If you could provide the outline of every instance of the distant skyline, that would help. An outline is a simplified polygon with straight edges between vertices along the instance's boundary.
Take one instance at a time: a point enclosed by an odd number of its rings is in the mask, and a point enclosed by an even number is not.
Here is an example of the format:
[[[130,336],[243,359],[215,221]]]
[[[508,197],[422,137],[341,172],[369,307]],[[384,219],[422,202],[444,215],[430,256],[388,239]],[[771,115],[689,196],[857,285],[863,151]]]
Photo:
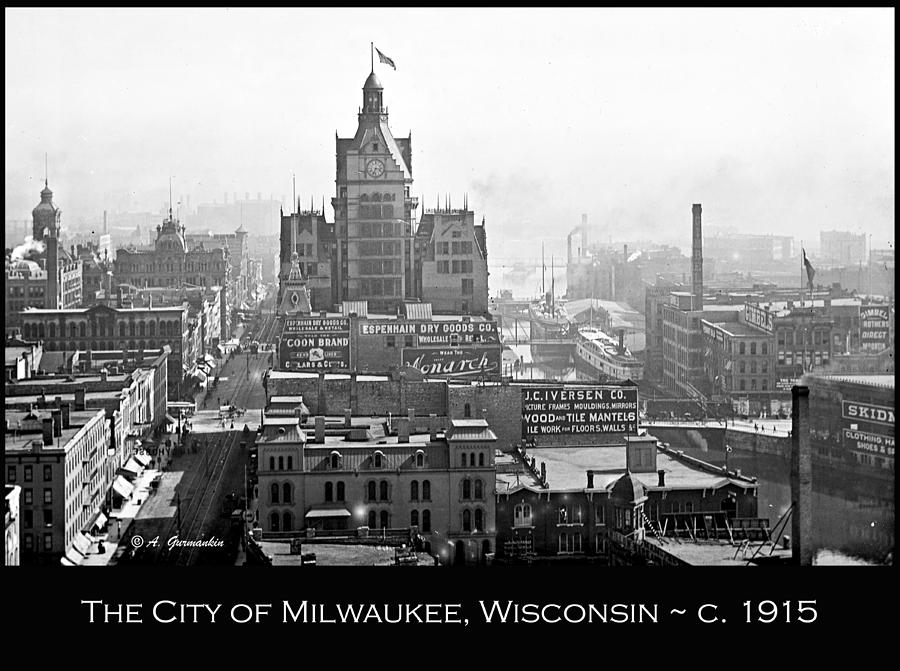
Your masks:
[[[592,226],[611,230],[613,239],[646,239],[688,247],[691,203],[703,203],[704,224],[818,241],[820,229],[869,233],[876,248],[894,244],[894,10],[730,9],[705,10],[543,9],[462,10],[264,9],[6,9],[6,219],[28,219],[44,182],[44,152],[49,154],[50,185],[67,221],[102,217],[103,208],[155,212],[167,198],[170,174],[175,196],[190,195],[192,207],[235,193],[291,198],[291,173],[302,203],[326,201],[329,221],[334,190],[334,134],[352,136],[369,63],[369,41],[394,60],[398,69],[376,63],[395,136],[412,131],[414,191],[429,209],[448,192],[459,206],[465,194],[478,219],[486,216],[489,254],[531,256],[546,238],[557,254],[585,212]]]

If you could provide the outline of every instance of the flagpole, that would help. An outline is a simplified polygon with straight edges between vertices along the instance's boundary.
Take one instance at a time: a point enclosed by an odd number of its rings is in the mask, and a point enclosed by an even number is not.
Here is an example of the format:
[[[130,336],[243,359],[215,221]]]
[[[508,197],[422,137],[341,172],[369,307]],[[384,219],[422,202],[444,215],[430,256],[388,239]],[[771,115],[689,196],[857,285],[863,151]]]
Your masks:
[[[800,299],[801,307],[805,306],[804,305],[803,296],[803,273],[805,250],[803,246],[803,242],[801,238],[801,259],[800,268],[801,272],[800,277]]]
[[[371,68],[371,72],[374,73],[374,43],[370,41],[370,50]]]

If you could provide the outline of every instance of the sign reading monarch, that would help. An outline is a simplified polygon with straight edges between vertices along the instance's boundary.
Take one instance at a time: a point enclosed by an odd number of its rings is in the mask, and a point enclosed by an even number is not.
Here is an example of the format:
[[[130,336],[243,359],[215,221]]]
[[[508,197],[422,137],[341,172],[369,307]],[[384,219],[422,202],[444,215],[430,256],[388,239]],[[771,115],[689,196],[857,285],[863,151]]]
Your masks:
[[[500,347],[474,347],[445,348],[404,348],[402,354],[402,362],[420,370],[425,376],[432,377],[459,378],[478,378],[483,374],[486,379],[496,379],[500,377],[501,359]]]
[[[636,434],[638,429],[638,391],[636,387],[603,386],[583,387],[548,386],[544,387],[528,387],[522,390],[523,433],[525,437],[555,434],[627,433]]]
[[[287,318],[282,333],[280,348],[280,362],[282,370],[350,369],[350,318]]]

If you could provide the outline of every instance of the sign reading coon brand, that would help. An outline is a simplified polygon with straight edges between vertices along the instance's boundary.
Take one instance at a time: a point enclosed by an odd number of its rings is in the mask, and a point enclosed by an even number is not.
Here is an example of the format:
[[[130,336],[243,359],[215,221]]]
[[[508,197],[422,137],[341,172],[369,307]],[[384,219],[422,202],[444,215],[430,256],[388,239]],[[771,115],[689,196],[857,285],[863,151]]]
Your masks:
[[[402,362],[420,370],[423,374],[429,377],[464,378],[476,378],[484,374],[486,378],[500,378],[501,354],[499,347],[474,347],[444,348],[404,348],[402,354]]]
[[[415,322],[376,322],[368,321],[360,324],[360,335],[365,336],[375,336],[380,335],[387,336],[410,335],[417,336],[419,346],[432,345],[443,345],[477,343],[499,343],[499,338],[496,321],[479,322],[475,321]]]
[[[279,346],[281,369],[288,370],[350,369],[350,318],[288,318],[283,329],[281,342]]]
[[[522,397],[523,433],[525,437],[555,434],[629,433],[636,434],[638,429],[638,391],[636,387],[598,386],[588,387],[541,386],[524,388]]]

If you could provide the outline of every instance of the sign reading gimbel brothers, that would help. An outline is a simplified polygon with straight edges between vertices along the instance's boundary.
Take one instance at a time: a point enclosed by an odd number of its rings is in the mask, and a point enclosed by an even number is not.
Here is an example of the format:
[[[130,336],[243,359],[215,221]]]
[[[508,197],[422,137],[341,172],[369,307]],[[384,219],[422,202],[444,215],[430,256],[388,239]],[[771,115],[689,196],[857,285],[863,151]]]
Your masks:
[[[350,369],[350,318],[288,318],[283,329],[279,357],[282,369],[292,370]]]
[[[499,346],[489,347],[472,346],[453,348],[404,348],[402,354],[402,362],[418,369],[427,377],[461,378],[476,378],[484,374],[486,379],[495,379],[500,377],[501,355]]]
[[[594,386],[587,388],[555,386],[523,388],[523,433],[525,437],[555,434],[626,433],[636,434],[638,429],[638,391],[636,387]]]
[[[862,350],[871,351],[881,351],[890,345],[889,334],[889,307],[882,305],[862,307],[860,311],[860,342]]]

